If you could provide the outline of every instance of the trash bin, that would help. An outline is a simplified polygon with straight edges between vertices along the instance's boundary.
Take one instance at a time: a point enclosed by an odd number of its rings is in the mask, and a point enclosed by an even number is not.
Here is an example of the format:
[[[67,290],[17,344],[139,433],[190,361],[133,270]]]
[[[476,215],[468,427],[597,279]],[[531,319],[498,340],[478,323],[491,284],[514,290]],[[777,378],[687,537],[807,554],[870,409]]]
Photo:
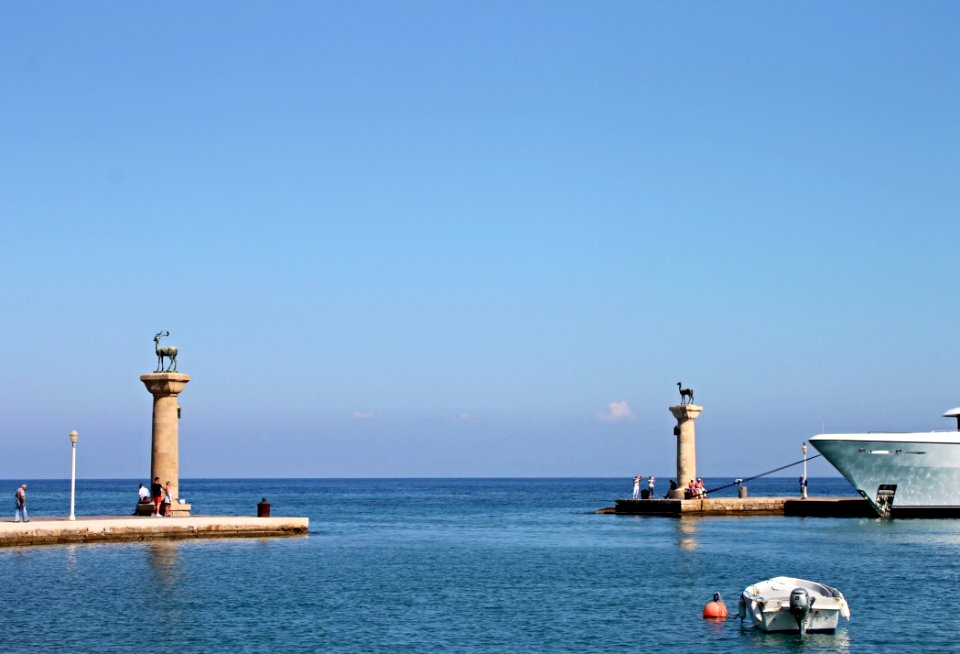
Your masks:
[[[748,496],[748,488],[745,486],[741,485],[738,489],[738,497],[742,499],[743,498],[747,498]],[[269,510],[269,504],[268,506],[268,512]]]
[[[646,500],[646,499],[650,499],[650,493],[648,489],[642,489],[640,494],[640,498]]]
[[[262,501],[257,504],[257,517],[270,517],[270,511],[271,505],[268,503],[266,498],[262,498]]]

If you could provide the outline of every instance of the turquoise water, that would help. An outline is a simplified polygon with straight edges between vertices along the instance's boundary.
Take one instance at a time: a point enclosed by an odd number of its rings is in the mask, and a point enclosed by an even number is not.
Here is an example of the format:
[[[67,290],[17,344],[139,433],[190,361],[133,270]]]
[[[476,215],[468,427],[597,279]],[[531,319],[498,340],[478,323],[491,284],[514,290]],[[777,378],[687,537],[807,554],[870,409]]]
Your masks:
[[[4,580],[6,616],[0,635],[0,652],[436,652],[660,652],[951,652],[960,623],[951,601],[959,580],[960,521],[839,519],[760,517],[682,519],[591,514],[631,491],[630,479],[494,479],[476,480],[183,480],[182,493],[199,513],[254,514],[256,501],[266,495],[276,514],[310,516],[311,532],[307,537],[81,545],[0,549],[0,579]],[[749,583],[776,575],[807,577],[839,587],[848,598],[853,617],[833,635],[766,635],[742,628],[735,617],[720,624],[701,620],[702,607],[715,590],[723,594],[735,615],[737,594]],[[136,481],[79,481],[77,515],[130,513]],[[68,501],[66,481],[30,481],[31,515],[56,514]],[[795,494],[795,478],[755,480],[750,494]],[[811,494],[853,494],[844,480],[813,479]],[[0,492],[9,489],[11,519],[14,482],[0,482]]]

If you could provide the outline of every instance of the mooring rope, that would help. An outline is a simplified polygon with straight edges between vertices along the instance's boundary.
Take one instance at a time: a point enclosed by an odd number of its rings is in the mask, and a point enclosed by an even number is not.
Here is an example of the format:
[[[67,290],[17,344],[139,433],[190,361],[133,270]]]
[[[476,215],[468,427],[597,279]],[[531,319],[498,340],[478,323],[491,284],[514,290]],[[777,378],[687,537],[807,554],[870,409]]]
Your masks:
[[[707,495],[714,493],[714,492],[745,483],[781,470],[801,464],[805,461],[809,461],[822,456],[819,452],[818,454],[811,456],[799,460],[762,473],[711,489],[706,490]]]

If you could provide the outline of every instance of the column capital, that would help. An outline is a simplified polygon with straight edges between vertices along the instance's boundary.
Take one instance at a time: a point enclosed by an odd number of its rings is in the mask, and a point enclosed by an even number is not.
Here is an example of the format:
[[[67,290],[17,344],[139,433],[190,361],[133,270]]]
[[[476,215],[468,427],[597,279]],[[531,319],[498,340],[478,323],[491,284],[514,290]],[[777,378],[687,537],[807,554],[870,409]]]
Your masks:
[[[148,391],[155,396],[164,396],[177,395],[182,392],[186,385],[191,379],[190,375],[184,373],[170,372],[160,372],[141,375],[140,379],[145,385]]]
[[[683,404],[679,405],[673,405],[668,408],[674,416],[680,423],[688,420],[695,420],[703,410],[703,407],[695,404]]]

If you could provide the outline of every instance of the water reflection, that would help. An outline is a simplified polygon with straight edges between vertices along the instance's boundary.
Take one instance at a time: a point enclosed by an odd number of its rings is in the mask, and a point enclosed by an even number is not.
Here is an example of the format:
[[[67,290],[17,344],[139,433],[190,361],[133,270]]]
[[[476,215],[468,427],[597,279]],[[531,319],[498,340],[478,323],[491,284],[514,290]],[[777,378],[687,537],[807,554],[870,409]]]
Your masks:
[[[148,560],[152,574],[157,584],[167,587],[173,587],[179,582],[181,569],[179,552],[178,548],[179,543],[175,541],[157,541],[148,544]]]
[[[698,542],[696,537],[698,518],[682,516],[676,519],[678,543],[679,547],[683,550],[692,551],[696,550],[698,546]]]
[[[720,637],[724,635],[728,628],[728,621],[736,618],[735,612],[737,607],[734,607],[734,615],[725,619],[719,618],[704,619],[703,621],[709,631],[714,638]],[[728,609],[730,608],[728,604]]]
[[[849,634],[845,628],[841,626],[834,634],[808,634],[802,637],[798,634],[772,633],[765,633],[749,626],[749,619],[741,629],[746,637],[744,641],[753,649],[782,651],[786,648],[799,652],[829,652],[833,654],[846,654],[850,653],[851,641]]]
[[[66,562],[66,570],[72,572],[77,569],[77,552],[78,546],[75,544],[69,544],[65,546]]]

